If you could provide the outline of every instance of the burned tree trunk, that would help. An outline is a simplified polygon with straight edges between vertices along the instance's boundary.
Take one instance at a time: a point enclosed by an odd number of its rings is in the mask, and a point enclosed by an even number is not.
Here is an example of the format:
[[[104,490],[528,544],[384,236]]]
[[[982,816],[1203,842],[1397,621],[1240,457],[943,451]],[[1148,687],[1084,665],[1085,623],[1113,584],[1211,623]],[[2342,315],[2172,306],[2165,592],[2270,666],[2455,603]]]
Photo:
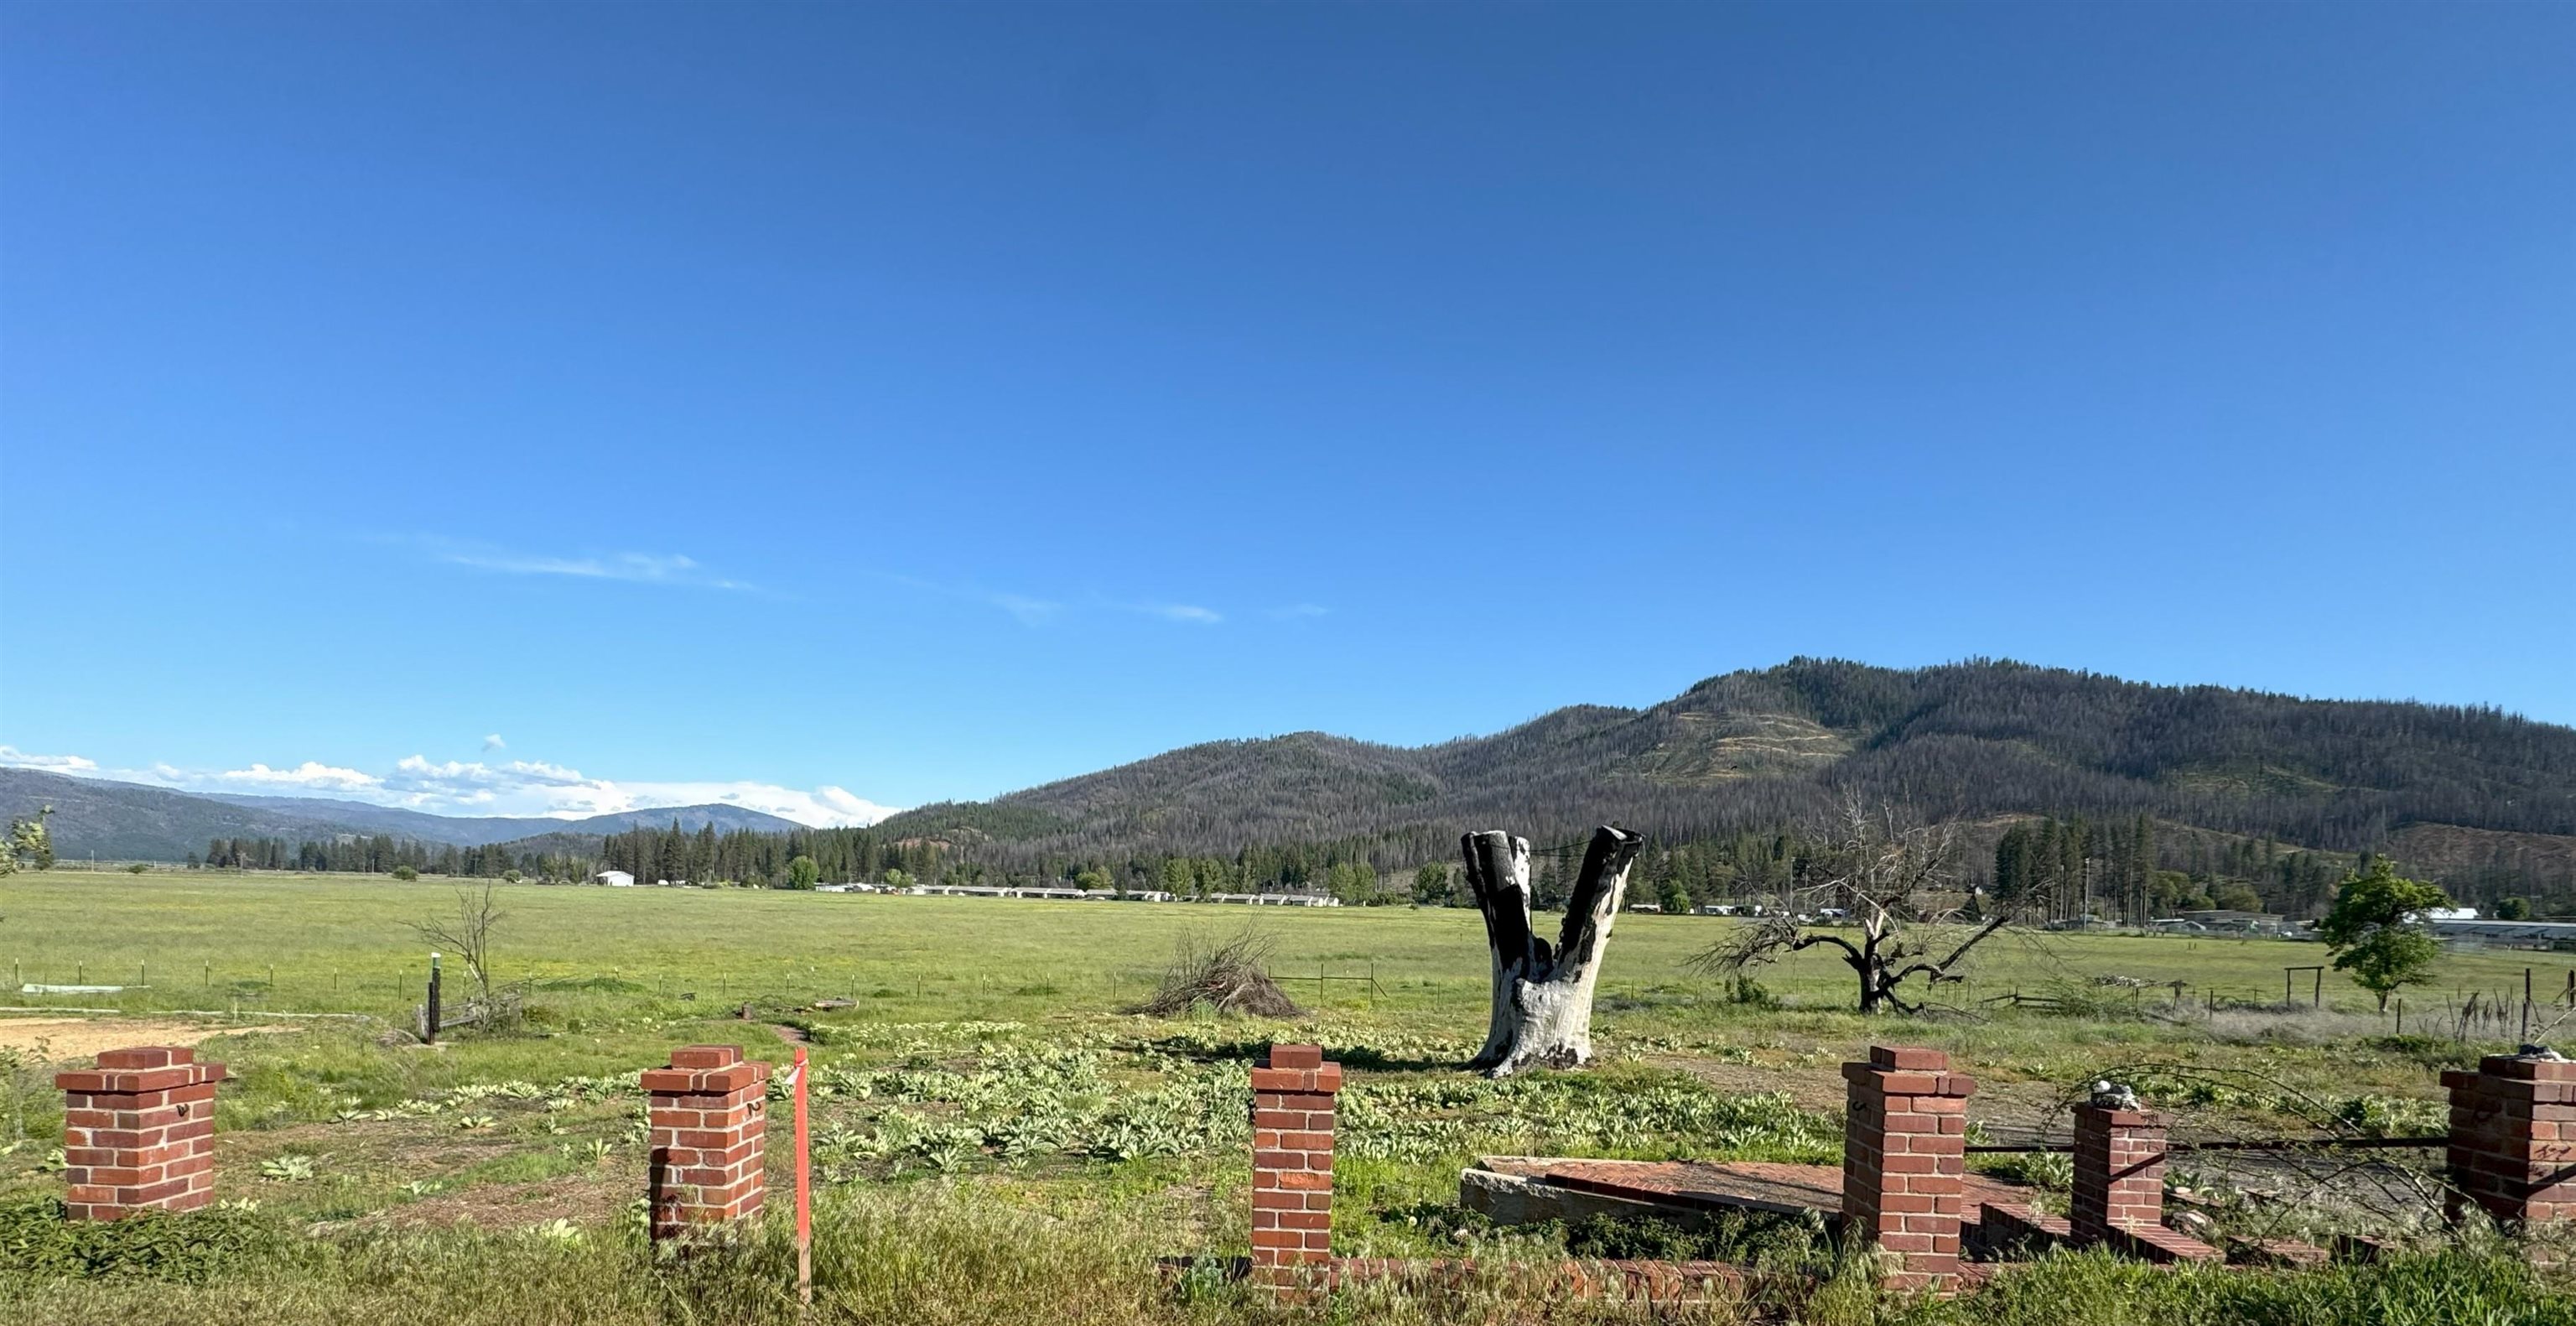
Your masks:
[[[1467,882],[1485,921],[1492,964],[1489,1035],[1468,1067],[1500,1079],[1533,1066],[1576,1067],[1591,1058],[1590,1021],[1599,965],[1624,894],[1628,872],[1643,843],[1642,836],[1607,825],[1594,831],[1555,947],[1535,934],[1531,920],[1528,841],[1498,830],[1462,836]]]

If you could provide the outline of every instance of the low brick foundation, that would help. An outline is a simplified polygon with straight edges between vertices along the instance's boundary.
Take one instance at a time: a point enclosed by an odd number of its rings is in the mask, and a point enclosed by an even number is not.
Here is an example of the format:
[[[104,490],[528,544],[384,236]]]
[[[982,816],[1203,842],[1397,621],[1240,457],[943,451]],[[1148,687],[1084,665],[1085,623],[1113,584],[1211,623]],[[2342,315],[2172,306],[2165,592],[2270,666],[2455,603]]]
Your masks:
[[[743,1061],[740,1049],[729,1046],[689,1046],[673,1051],[669,1068],[644,1071],[640,1082],[648,1098],[650,1162],[650,1236],[658,1242],[697,1232],[709,1232],[755,1215],[765,1206],[765,1101],[769,1064]]]
[[[65,1146],[68,1218],[109,1222],[143,1210],[186,1211],[201,1208],[212,1200],[214,1107],[217,1085],[227,1074],[222,1063],[196,1063],[194,1049],[183,1047],[140,1047],[100,1052],[95,1070],[58,1073],[54,1084],[66,1093]]]

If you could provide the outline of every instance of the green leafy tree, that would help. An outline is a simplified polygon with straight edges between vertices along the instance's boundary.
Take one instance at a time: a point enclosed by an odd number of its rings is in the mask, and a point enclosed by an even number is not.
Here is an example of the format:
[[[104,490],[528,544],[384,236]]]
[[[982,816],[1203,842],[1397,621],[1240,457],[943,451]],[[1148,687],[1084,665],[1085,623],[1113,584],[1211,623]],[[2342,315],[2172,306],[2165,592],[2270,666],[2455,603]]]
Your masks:
[[[2391,995],[2403,985],[2424,983],[2440,950],[2438,941],[2422,927],[2423,913],[2449,905],[2450,900],[2439,886],[2397,876],[2386,858],[2373,858],[2364,869],[2347,874],[2318,930],[2336,956],[2333,965],[2376,996],[2383,1012]]]
[[[22,869],[47,870],[54,866],[55,858],[46,821],[54,811],[46,804],[33,819],[20,818],[12,821],[5,846],[0,848],[0,875],[12,874]]]
[[[1692,909],[1692,898],[1687,889],[1677,880],[1666,882],[1660,898],[1660,905],[1666,914],[1689,914]]]
[[[418,880],[418,871],[412,866],[407,864],[395,866],[390,873],[393,878],[399,881],[409,882]]]
[[[1413,898],[1417,905],[1445,907],[1451,904],[1455,891],[1449,867],[1439,863],[1428,863],[1418,868],[1415,873],[1412,890]]]
[[[789,861],[783,883],[783,887],[796,890],[813,890],[820,881],[821,873],[820,866],[812,856],[799,855]]]
[[[888,869],[884,874],[883,881],[886,887],[894,889],[908,889],[914,884],[914,877],[902,868]]]
[[[2235,881],[2223,881],[2213,885],[2208,893],[2216,908],[2225,910],[2259,912],[2263,907],[2263,902],[2258,892],[2249,885]]]
[[[1326,871],[1326,891],[1346,904],[1366,904],[1375,901],[1380,882],[1372,864],[1364,861],[1334,865]]]
[[[2531,919],[2531,907],[2528,899],[2520,896],[2509,896],[2498,899],[2494,912],[2495,919],[2514,921]]]
[[[1106,891],[1114,887],[1114,881],[1106,872],[1097,868],[1084,868],[1074,875],[1072,882],[1075,887],[1086,892]]]

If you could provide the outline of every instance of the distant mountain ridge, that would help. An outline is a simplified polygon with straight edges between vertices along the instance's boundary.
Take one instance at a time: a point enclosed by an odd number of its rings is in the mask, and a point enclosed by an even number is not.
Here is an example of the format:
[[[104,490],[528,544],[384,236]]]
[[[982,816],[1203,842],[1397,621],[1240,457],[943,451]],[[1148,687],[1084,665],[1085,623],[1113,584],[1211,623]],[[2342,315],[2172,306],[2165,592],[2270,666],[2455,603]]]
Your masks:
[[[281,838],[292,844],[347,835],[386,836],[437,846],[484,846],[549,834],[593,837],[646,825],[666,826],[675,821],[692,830],[711,823],[721,832],[743,829],[781,833],[803,827],[781,817],[722,803],[633,810],[571,820],[536,817],[453,817],[334,799],[225,794],[191,794],[148,785],[72,777],[28,769],[0,768],[0,819],[33,814],[44,804],[54,807],[51,830],[59,857],[176,861],[203,850],[213,838]]]
[[[1016,871],[1300,844],[1353,844],[1384,865],[1449,860],[1462,829],[1503,825],[1545,844],[1574,840],[1594,824],[1612,820],[1671,844],[1810,823],[1843,796],[1905,803],[1923,814],[1989,823],[2024,815],[2149,816],[2175,830],[2346,853],[2373,849],[2499,888],[2546,887],[2576,899],[2576,730],[2479,707],[2311,699],[2211,686],[2172,687],[1988,659],[1904,671],[1835,660],[1798,659],[1774,668],[1718,675],[1648,708],[1572,705],[1493,735],[1404,749],[1318,733],[1206,743],[976,803],[940,803],[893,816],[870,831],[881,842],[951,842],[976,860]],[[659,808],[580,820],[449,817],[322,799],[200,795],[22,770],[0,770],[0,814],[23,814],[51,801],[62,853],[180,860],[213,837],[324,838],[345,832],[583,856],[598,851],[600,834],[646,825],[794,832],[791,821],[728,805]]]
[[[1905,671],[1826,659],[1798,659],[1771,669],[1724,674],[1647,709],[1581,705],[1555,711],[1500,733],[1416,748],[1382,746],[1319,733],[1208,743],[980,802],[921,806],[877,826],[893,838],[966,839],[1005,861],[1168,853],[1229,855],[1245,844],[1369,840],[1398,860],[1447,860],[1461,828],[1501,825],[1553,842],[1609,820],[1676,842],[1808,820],[1846,793],[1907,803],[1930,815],[1983,818],[2021,814],[2133,815],[2337,852],[2440,840],[2562,864],[2576,845],[2576,730],[2476,707],[2313,699],[2211,686],[2163,686],[1989,659]],[[2428,834],[2422,826],[2452,826],[2467,834]]]

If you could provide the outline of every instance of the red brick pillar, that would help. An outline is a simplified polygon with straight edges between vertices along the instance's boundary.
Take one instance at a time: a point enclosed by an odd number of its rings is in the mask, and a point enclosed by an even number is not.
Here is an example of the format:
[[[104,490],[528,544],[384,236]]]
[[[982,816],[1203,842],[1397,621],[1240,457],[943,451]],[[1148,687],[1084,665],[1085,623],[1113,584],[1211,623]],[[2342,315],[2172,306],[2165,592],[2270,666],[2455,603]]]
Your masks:
[[[2085,1103],[2075,1107],[2072,1197],[2069,1214],[2074,1239],[2080,1246],[2107,1242],[2115,1229],[2157,1228],[2162,1225],[2163,1189],[2169,1119],[2163,1114],[2141,1108],[2121,1108]]]
[[[1317,1045],[1273,1045],[1251,1075],[1254,1094],[1254,1178],[1252,1198],[1252,1275],[1255,1282],[1290,1292],[1312,1287],[1321,1277],[1302,1268],[1329,1263],[1336,1094],[1342,1085],[1342,1067],[1324,1061]]]
[[[1895,1254],[1899,1265],[1885,1277],[1891,1288],[1942,1288],[1956,1280],[1960,1256],[1966,1102],[1975,1089],[1972,1078],[1950,1072],[1946,1054],[1937,1050],[1876,1046],[1868,1063],[1846,1063],[1847,1117],[1842,1203],[1843,1237]]]
[[[2452,1102],[2447,1159],[2452,1190],[2445,1202],[2451,1219],[2461,1219],[2472,1205],[2506,1225],[2521,1226],[2576,1217],[2576,1073],[2576,1062],[2553,1058],[2495,1055],[2484,1057],[2477,1071],[2451,1070],[2441,1075]]]
[[[94,1071],[63,1072],[54,1081],[66,1093],[65,1148],[69,1185],[67,1208],[70,1219],[111,1221],[138,1210],[188,1211],[204,1207],[212,1198],[212,1138],[216,1084],[227,1075],[222,1063],[196,1063],[194,1049],[183,1047],[141,1047],[101,1052]]]
[[[2120,1253],[2161,1264],[2222,1262],[2226,1256],[2218,1249],[2162,1225],[2169,1117],[2154,1110],[2088,1103],[2075,1107],[2072,1197],[2070,1205],[2071,1241],[2078,1246],[2106,1246]]]
[[[641,1081],[649,1101],[651,1237],[657,1241],[755,1216],[764,1206],[765,1093],[770,1067],[763,1062],[744,1062],[739,1048],[728,1046],[690,1046],[673,1051],[669,1068],[645,1071]]]

